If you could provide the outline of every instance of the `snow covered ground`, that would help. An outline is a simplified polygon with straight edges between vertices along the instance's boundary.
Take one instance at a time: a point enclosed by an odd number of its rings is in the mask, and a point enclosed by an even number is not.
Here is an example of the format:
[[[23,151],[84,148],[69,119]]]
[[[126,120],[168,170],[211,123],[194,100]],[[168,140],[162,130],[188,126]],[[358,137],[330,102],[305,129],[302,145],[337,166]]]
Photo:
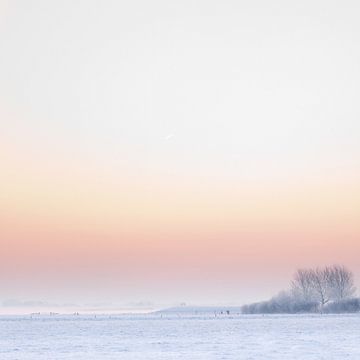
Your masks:
[[[166,312],[144,315],[82,315],[26,316],[0,316],[0,360],[47,360],[68,359],[85,360],[118,359],[135,360],[139,359],[154,360],[191,360],[233,359],[240,360],[251,359],[322,360],[360,360],[360,314],[352,315],[269,315],[263,316],[255,315],[219,314],[215,317],[212,313],[204,314]]]

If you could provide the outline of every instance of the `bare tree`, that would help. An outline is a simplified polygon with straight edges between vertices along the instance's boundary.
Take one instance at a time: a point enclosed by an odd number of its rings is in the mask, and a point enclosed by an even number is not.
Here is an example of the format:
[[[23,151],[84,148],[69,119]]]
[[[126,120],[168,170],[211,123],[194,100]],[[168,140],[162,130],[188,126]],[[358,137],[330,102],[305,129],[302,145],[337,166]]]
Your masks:
[[[355,294],[356,288],[354,285],[354,278],[353,273],[343,266],[337,265],[333,265],[330,269],[329,280],[329,284],[331,291],[332,299],[336,301],[340,301],[351,297]]]
[[[319,268],[309,270],[310,274],[311,282],[313,291],[317,301],[318,301],[322,310],[323,306],[331,300],[331,293],[330,278],[331,270],[328,266],[323,269]]]
[[[312,279],[311,270],[307,269],[298,269],[295,273],[293,279],[291,283],[291,287],[292,293],[295,298],[300,300],[306,302],[312,301],[314,299],[314,295]]]
[[[331,301],[340,301],[349,298],[354,295],[356,291],[353,274],[343,266],[335,265],[322,268],[310,269],[301,269],[297,270],[291,284],[293,294],[295,298],[305,302],[316,301],[322,310],[327,303]]]
[[[269,300],[244,306],[241,310],[245,313],[287,313],[310,312],[358,312],[360,308],[360,298],[353,297],[356,291],[353,273],[343,266],[337,265],[333,265],[320,268],[298,269],[295,273],[291,282],[291,292],[281,292]]]

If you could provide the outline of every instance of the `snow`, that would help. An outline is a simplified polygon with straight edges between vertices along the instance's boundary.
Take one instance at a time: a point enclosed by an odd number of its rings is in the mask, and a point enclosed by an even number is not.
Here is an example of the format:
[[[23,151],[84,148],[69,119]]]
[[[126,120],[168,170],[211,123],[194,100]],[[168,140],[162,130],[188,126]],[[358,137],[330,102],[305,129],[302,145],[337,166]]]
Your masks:
[[[185,313],[166,312],[143,315],[76,315],[4,316],[0,316],[0,360],[50,360],[65,359],[88,360],[96,359],[157,360],[200,360],[225,359],[247,360],[275,359],[310,360],[337,360],[341,359],[356,360],[360,359],[360,315],[235,315],[222,315]]]

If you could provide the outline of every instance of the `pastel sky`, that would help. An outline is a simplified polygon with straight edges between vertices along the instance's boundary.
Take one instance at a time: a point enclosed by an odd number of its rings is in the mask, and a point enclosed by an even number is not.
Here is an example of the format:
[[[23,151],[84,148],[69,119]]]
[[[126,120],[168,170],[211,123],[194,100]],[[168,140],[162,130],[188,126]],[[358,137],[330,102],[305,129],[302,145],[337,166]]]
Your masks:
[[[360,29],[359,20],[360,4],[356,1],[185,1],[0,0],[0,301],[11,298],[66,302],[115,302],[152,301],[156,303],[241,303],[266,298],[286,287],[296,267],[339,263],[347,265],[360,281]]]

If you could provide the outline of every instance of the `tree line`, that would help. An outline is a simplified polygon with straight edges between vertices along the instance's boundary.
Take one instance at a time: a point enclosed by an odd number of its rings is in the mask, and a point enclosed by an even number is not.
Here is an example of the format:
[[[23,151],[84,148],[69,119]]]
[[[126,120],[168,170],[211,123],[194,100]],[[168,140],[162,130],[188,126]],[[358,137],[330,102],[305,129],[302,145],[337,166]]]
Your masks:
[[[319,312],[323,313],[354,312],[360,311],[360,298],[355,297],[356,289],[354,282],[354,274],[343,265],[334,265],[318,268],[299,269],[295,272],[288,291],[283,291],[269,300],[242,306],[242,313],[284,313]]]

